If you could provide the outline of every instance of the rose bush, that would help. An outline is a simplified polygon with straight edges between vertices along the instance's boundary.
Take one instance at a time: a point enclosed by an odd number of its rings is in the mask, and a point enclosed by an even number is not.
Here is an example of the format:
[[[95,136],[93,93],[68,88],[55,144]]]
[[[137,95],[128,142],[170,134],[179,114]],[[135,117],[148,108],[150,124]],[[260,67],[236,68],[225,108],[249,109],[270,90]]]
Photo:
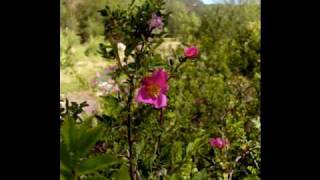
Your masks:
[[[75,161],[81,163],[90,160],[91,164],[101,168],[92,167],[92,171],[81,171],[84,165],[64,168],[62,172],[67,176],[80,170],[79,178],[84,179],[96,176],[106,179],[241,179],[248,177],[259,178],[260,172],[259,79],[259,30],[252,21],[258,21],[258,16],[252,18],[251,7],[243,6],[239,7],[205,7],[196,9],[192,16],[201,12],[196,18],[202,22],[190,31],[182,28],[175,32],[178,39],[182,44],[175,49],[169,49],[169,56],[163,56],[163,52],[156,50],[170,35],[167,27],[171,17],[169,12],[164,6],[164,1],[158,0],[147,0],[128,3],[127,9],[123,8],[106,7],[100,11],[104,27],[105,40],[99,45],[99,51],[103,58],[115,67],[105,73],[101,72],[96,79],[96,83],[101,85],[102,90],[112,90],[101,94],[101,103],[103,108],[88,121],[76,120],[75,127],[80,127],[85,132],[91,132],[87,127],[105,127],[105,133],[96,137],[99,141],[91,140],[96,144],[89,153],[77,157]],[[100,164],[100,155],[108,154],[110,165]],[[194,23],[184,24],[176,22],[175,26],[191,27]],[[65,134],[62,138],[62,144],[69,141]],[[187,32],[189,37],[179,39],[179,32],[185,36]],[[186,12],[177,10],[173,13],[187,14]],[[64,164],[69,156],[61,157]],[[244,12],[239,8],[248,8]],[[238,15],[233,18],[232,14]]]

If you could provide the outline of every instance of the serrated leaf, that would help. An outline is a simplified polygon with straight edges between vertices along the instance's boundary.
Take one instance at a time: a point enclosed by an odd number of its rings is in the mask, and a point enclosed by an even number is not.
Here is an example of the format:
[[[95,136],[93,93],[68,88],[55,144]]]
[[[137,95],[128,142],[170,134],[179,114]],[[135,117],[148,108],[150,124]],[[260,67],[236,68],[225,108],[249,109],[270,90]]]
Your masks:
[[[65,167],[66,170],[67,168],[70,169],[72,168],[74,164],[73,162],[74,162],[71,156],[70,157],[70,152],[68,151],[67,146],[63,143],[61,143],[60,146],[60,158],[62,164],[64,164],[60,167]]]
[[[107,154],[103,155],[102,155],[90,158],[85,160],[81,162],[78,168],[78,172],[80,175],[88,173],[94,172],[97,170],[103,169],[120,162],[118,159],[111,155]]]
[[[130,180],[129,170],[127,166],[124,164],[123,164],[120,169],[116,172],[115,176],[115,180]]]
[[[101,137],[105,128],[103,126],[99,126],[97,127],[88,129],[86,131],[82,129],[81,133],[80,131],[77,144],[78,142],[77,148],[78,146],[77,152],[79,156],[82,156],[89,152],[93,147],[96,143]]]
[[[75,146],[76,144],[76,135],[77,137],[76,131],[75,120],[71,117],[68,115],[66,115],[64,119],[63,126],[62,124],[61,131],[62,137],[64,142],[66,146],[65,148],[71,151],[73,151],[77,148]]]

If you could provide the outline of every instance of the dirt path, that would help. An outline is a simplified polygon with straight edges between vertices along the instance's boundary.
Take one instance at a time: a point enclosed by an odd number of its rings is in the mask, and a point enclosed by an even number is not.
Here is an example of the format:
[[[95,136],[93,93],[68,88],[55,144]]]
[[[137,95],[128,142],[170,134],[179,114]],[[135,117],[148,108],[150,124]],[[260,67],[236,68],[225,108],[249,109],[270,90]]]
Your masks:
[[[81,91],[79,92],[75,92],[64,95],[63,94],[63,98],[68,98],[69,101],[71,102],[71,101],[79,103],[86,101],[89,105],[89,106],[84,108],[84,110],[87,114],[91,115],[96,112],[101,108],[98,101],[98,97],[97,97],[89,91]]]

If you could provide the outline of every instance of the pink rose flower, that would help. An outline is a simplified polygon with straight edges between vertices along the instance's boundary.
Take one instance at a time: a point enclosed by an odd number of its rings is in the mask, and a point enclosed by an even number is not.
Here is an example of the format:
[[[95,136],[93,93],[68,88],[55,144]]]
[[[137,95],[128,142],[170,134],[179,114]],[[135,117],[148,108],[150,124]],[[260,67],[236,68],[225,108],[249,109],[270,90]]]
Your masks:
[[[149,21],[149,28],[150,30],[154,28],[162,29],[164,24],[163,21],[162,17],[158,16],[154,13],[153,12],[152,17]]]
[[[195,58],[199,56],[199,52],[198,48],[194,47],[196,46],[190,46],[192,47],[188,47],[184,49],[184,56],[187,58],[191,58],[189,59]]]
[[[227,139],[223,139],[219,137],[215,138],[210,138],[209,142],[210,144],[213,148],[217,148],[219,149],[223,148],[229,144],[229,141]]]
[[[136,101],[140,103],[149,104],[153,105],[153,107],[158,108],[156,109],[162,108],[167,106],[167,99],[166,95],[169,89],[169,86],[167,82],[168,78],[168,74],[163,69],[159,69],[155,71],[154,71],[151,76],[146,77],[142,80],[140,88],[136,97]]]

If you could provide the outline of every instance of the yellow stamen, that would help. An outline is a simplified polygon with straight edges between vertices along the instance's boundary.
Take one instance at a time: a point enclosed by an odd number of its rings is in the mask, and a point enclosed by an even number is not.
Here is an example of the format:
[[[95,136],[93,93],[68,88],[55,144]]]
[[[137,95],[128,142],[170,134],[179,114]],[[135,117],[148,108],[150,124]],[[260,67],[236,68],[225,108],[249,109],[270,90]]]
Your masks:
[[[147,87],[148,95],[155,98],[156,96],[157,98],[160,94],[160,90],[161,90],[159,86],[155,85],[151,85]]]

